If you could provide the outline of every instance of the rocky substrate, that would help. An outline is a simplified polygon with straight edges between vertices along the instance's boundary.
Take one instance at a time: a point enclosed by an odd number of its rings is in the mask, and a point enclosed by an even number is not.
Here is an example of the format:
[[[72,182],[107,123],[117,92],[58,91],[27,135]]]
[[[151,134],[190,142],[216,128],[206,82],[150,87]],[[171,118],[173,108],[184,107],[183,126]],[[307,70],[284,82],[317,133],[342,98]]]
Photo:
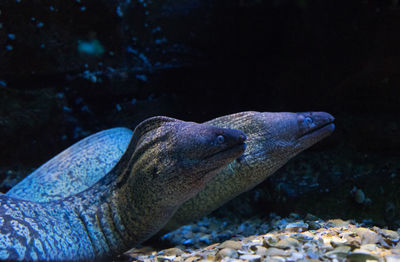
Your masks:
[[[133,249],[126,253],[130,260],[147,261],[182,261],[186,262],[199,261],[295,261],[333,261],[337,262],[344,261],[384,261],[389,262],[400,261],[400,237],[399,232],[359,223],[337,219],[324,221],[310,214],[303,218],[294,213],[283,219],[272,213],[268,219],[254,218],[241,223],[229,223],[213,218],[204,218],[196,223],[184,226],[162,237],[162,239],[174,247],[161,250],[157,250],[148,246]]]

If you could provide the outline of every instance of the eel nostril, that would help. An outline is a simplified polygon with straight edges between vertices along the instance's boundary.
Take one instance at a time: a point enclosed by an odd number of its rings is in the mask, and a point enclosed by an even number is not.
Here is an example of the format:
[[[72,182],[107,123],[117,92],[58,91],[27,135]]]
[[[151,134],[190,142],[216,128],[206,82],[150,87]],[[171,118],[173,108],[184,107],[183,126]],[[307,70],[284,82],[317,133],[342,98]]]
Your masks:
[[[244,135],[240,135],[239,137],[239,141],[242,142],[243,142],[248,138]]]

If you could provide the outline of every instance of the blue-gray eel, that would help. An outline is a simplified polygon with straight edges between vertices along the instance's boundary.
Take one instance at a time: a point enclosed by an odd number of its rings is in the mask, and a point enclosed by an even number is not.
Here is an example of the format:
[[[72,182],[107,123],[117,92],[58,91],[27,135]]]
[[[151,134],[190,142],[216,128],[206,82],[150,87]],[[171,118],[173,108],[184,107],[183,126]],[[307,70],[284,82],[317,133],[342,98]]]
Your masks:
[[[0,195],[0,260],[37,260],[41,261],[92,260],[104,259],[123,252],[147,239],[161,229],[181,204],[202,190],[208,181],[222,168],[239,157],[244,152],[246,136],[239,130],[215,127],[210,125],[187,122],[165,117],[155,117],[144,121],[136,128],[126,149],[116,165],[98,181],[84,191],[59,199],[41,203],[27,200],[18,199],[8,195]],[[53,171],[48,169],[49,175]]]
[[[242,193],[254,187],[277,170],[293,157],[329,135],[334,131],[333,116],[324,112],[313,112],[295,113],[281,112],[277,113],[248,111],[220,117],[207,122],[204,124],[215,126],[242,130],[247,136],[247,148],[238,161],[233,161],[215,175],[202,191],[181,205],[178,210],[160,232],[164,233],[207,214]],[[99,179],[109,172],[125,151],[132,136],[132,131],[126,128],[114,128],[97,133],[75,144],[46,163],[10,190],[7,194],[16,198],[45,202],[62,198],[79,192],[91,186]]]

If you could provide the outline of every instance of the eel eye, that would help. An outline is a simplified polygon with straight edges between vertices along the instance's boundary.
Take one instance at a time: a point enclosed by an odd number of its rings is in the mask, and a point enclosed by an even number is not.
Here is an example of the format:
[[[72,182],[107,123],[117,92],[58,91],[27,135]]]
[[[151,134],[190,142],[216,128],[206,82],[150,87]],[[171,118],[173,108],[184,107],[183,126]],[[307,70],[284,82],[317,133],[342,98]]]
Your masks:
[[[220,144],[224,143],[225,139],[223,135],[218,135],[216,139],[217,143]]]
[[[308,117],[305,117],[304,121],[307,125],[311,125],[313,122],[312,118]]]

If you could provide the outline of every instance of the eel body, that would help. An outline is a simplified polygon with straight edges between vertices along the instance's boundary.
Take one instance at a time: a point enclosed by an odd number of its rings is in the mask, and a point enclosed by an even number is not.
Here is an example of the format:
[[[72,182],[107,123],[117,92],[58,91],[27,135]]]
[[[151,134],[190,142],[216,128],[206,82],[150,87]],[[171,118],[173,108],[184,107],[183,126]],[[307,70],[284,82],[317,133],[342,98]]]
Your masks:
[[[7,195],[0,195],[0,260],[80,260],[103,259],[125,251],[150,237],[162,228],[181,204],[203,189],[207,182],[222,168],[239,157],[245,150],[245,135],[241,131],[182,121],[165,117],[155,117],[144,121],[136,128],[128,145],[116,165],[91,186],[81,192],[56,200],[41,202],[20,199]],[[43,170],[58,170],[56,163],[49,163]],[[68,151],[61,157],[52,159],[58,163],[62,163],[63,158],[69,158]],[[67,177],[75,173],[75,169],[66,173]],[[107,170],[108,163],[100,170]],[[86,150],[90,149],[91,145],[86,145]],[[96,138],[105,137],[104,133]],[[111,132],[124,131],[120,129]]]
[[[94,134],[76,143],[54,157],[41,166],[8,191],[6,195],[16,198],[39,202],[47,202],[53,200],[58,200],[85,190],[94,184],[114,167],[126,150],[132,137],[133,131],[127,128],[112,128]]]
[[[334,130],[333,118],[330,114],[323,112],[316,112],[294,113],[282,112],[274,113],[249,111],[220,117],[204,123],[224,128],[232,128],[242,130],[247,136],[246,149],[239,161],[235,161],[219,171],[201,192],[181,205],[176,213],[161,231],[165,233],[193,220],[209,213],[238,195],[253,188],[298,154],[331,134]],[[47,163],[19,183],[5,194],[13,197],[44,202],[57,199],[77,193],[88,186],[91,182],[79,183],[73,187],[64,187],[54,188],[48,177],[53,176],[46,165],[53,165],[52,163]],[[113,144],[113,147],[97,150],[98,156],[102,161],[101,166],[109,167],[119,159],[127,146],[132,134],[128,129],[122,129],[117,128],[104,131],[103,135],[95,134],[86,139],[86,144]],[[84,161],[91,161],[92,155],[89,151],[79,168],[64,168],[60,168],[54,163],[54,168],[60,176],[81,176],[80,168],[84,167]],[[86,168],[86,172],[90,173],[90,177],[99,179],[107,173],[102,169]],[[65,154],[64,159],[66,163],[74,161]],[[80,146],[76,144],[70,148],[79,152]],[[52,187],[55,193],[51,192]]]

